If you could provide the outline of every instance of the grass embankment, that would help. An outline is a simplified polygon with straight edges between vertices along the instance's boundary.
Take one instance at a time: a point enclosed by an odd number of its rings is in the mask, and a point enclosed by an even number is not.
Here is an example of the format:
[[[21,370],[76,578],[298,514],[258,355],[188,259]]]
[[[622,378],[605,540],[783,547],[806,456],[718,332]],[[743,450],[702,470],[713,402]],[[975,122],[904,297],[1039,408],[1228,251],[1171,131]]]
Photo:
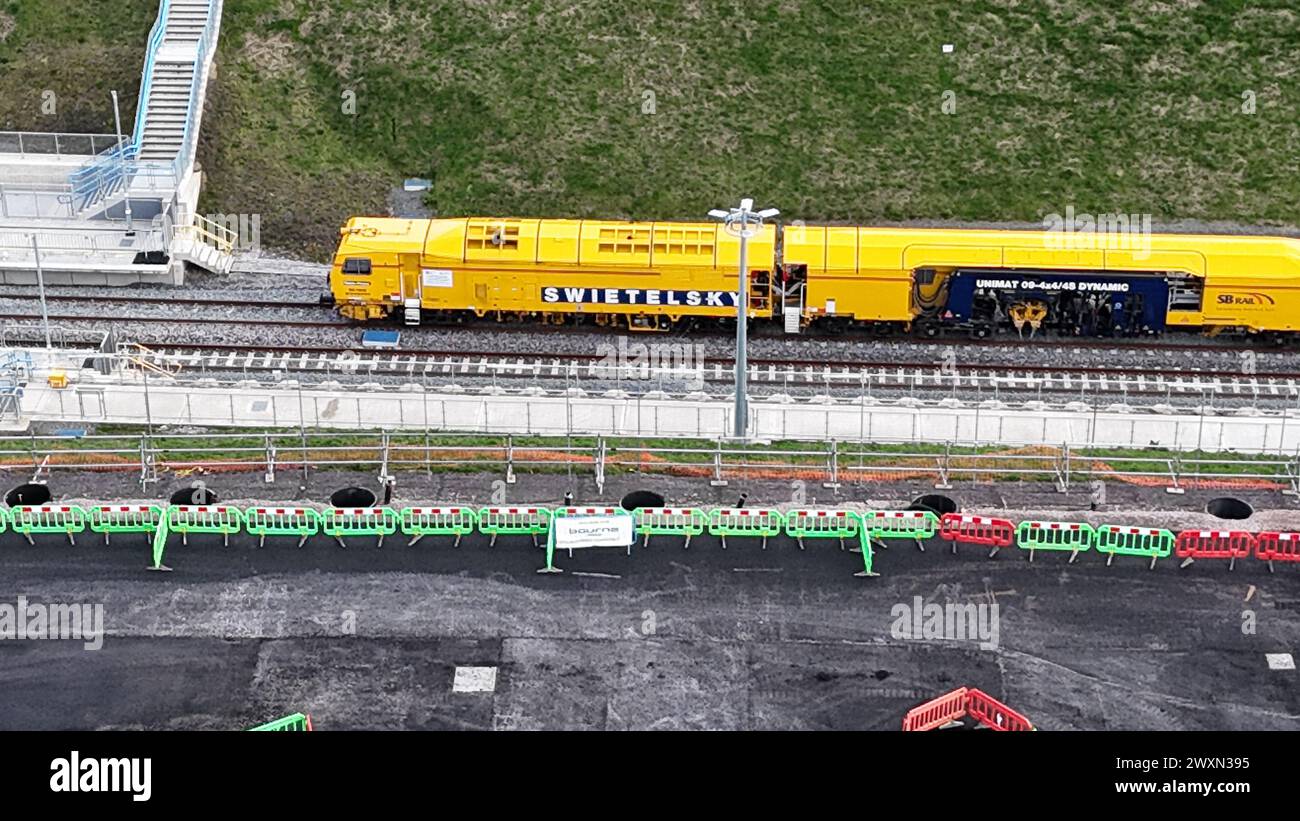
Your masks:
[[[1292,0],[1222,0],[1192,3],[985,0],[855,3],[830,0],[660,0],[631,4],[617,0],[433,0],[417,3],[383,0],[227,0],[216,76],[211,86],[199,157],[208,173],[204,211],[261,214],[263,244],[324,259],[347,215],[385,212],[390,190],[409,174],[434,180],[427,204],[435,213],[693,219],[746,193],[783,210],[786,219],[862,222],[943,219],[1040,222],[1050,212],[1151,213],[1157,222],[1187,219],[1292,225],[1300,200],[1300,15]],[[0,45],[0,128],[111,130],[106,88],[135,92],[153,3],[0,0],[12,30]],[[39,90],[54,84],[68,96],[58,120],[39,116]],[[355,93],[355,114],[344,110],[348,92]]]

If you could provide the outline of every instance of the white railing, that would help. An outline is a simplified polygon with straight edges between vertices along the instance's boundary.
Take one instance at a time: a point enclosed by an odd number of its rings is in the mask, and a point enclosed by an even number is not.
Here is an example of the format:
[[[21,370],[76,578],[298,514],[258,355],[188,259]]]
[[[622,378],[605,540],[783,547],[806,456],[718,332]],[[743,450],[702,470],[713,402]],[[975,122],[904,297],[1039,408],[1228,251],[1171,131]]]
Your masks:
[[[34,183],[8,184],[0,183],[0,218],[22,217],[27,218],[61,218],[75,216],[75,196],[71,185],[54,183]]]
[[[52,132],[0,131],[0,154],[9,153],[25,156],[31,155],[87,157],[99,155],[116,147],[119,143],[117,136],[110,134],[81,134]],[[125,137],[121,144],[129,142]]]
[[[136,230],[142,235],[131,247],[123,248],[120,226],[95,230],[89,229],[63,232],[55,230],[40,231],[36,233],[38,247],[41,254],[79,255],[101,258],[111,255],[133,255],[142,250],[159,251],[165,248],[163,229],[145,223]],[[0,251],[8,258],[33,255],[32,233],[20,231],[0,231]]]

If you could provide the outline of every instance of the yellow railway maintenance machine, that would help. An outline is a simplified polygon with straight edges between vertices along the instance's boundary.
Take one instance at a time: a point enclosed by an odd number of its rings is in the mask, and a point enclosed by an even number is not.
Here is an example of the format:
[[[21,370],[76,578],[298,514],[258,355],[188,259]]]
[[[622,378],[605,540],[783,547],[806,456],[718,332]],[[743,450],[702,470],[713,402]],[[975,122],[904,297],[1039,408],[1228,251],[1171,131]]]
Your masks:
[[[341,315],[357,320],[379,319],[400,311],[406,325],[420,324],[422,312],[436,319],[468,314],[508,321],[531,319],[559,324],[581,320],[648,331],[665,330],[684,319],[735,318],[735,279],[739,261],[739,241],[717,224],[523,219],[445,219],[421,220],[354,218],[341,230],[342,239],[330,274],[331,292]],[[749,315],[755,319],[773,316],[775,228],[769,225],[750,240],[751,278]]]
[[[1274,335],[1293,339],[1300,328],[1300,240],[1265,236],[1146,234],[1061,234],[1033,231],[884,228],[788,225],[779,231],[767,224],[750,242],[750,318],[781,318],[787,332],[797,332],[813,324],[832,329],[859,326],[882,332],[900,331],[981,337],[1002,331],[1031,336],[1048,328],[1067,335],[1124,336],[1161,333],[1168,329]],[[678,322],[734,319],[739,242],[719,224],[480,218],[420,220],[354,218],[345,226],[330,277],[331,294],[342,315],[362,321],[400,315],[407,324],[470,315],[560,323],[582,321],[646,331],[667,330]]]

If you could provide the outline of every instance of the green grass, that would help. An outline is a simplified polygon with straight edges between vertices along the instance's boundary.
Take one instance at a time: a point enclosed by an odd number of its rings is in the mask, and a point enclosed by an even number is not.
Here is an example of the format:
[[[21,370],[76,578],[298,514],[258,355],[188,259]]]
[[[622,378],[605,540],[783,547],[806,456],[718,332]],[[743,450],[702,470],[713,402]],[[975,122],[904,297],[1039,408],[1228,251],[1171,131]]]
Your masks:
[[[1300,197],[1300,15],[1292,0],[1217,0],[1211,3],[985,0],[852,3],[845,0],[650,0],[646,2],[522,0],[227,0],[217,76],[211,86],[199,157],[207,173],[205,211],[261,214],[263,243],[324,259],[335,244],[337,227],[349,214],[385,212],[390,189],[411,174],[434,180],[427,204],[437,213],[694,219],[747,193],[794,219],[857,222],[944,219],[1036,222],[1071,205],[1085,212],[1151,213],[1157,222],[1185,219],[1294,226]],[[135,89],[151,3],[80,5],[67,0],[7,0],[18,26],[0,48],[0,128],[52,128],[27,98],[49,72]],[[104,105],[88,97],[59,127],[107,128]],[[342,112],[344,91],[356,92],[356,115]],[[1245,92],[1254,94],[1255,113],[1242,113]],[[952,91],[955,113],[942,110],[944,91]]]

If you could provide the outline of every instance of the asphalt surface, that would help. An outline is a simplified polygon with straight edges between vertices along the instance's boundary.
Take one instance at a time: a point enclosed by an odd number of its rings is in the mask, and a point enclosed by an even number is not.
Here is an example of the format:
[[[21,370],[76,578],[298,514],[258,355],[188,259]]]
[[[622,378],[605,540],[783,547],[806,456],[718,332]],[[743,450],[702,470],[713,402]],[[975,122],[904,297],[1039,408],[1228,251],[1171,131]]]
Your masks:
[[[695,539],[688,550],[669,536],[631,550],[600,548],[557,554],[561,575],[538,574],[544,555],[524,537],[470,538],[453,548],[449,539],[427,538],[412,548],[393,536],[379,549],[372,539],[353,539],[345,550],[323,536],[298,549],[292,538],[272,539],[260,550],[252,537],[171,539],[165,559],[171,573],[149,572],[144,536],[120,536],[108,547],[87,532],[74,547],[61,536],[38,537],[34,547],[12,532],[0,537],[0,602],[102,603],[106,638],[94,652],[77,641],[0,641],[0,729],[239,729],[296,711],[310,712],[318,729],[897,729],[907,709],[960,685],[978,686],[1027,716],[1041,729],[1300,729],[1300,694],[1294,670],[1270,670],[1264,655],[1300,650],[1300,567],[1202,562],[1183,569],[1171,558],[1148,570],[1144,559],[1119,557],[1110,568],[1099,555],[1038,554],[1034,562],[1013,548],[990,560],[982,548],[895,543],[875,555],[876,578],[856,578],[862,559],[835,543],[740,540]],[[588,477],[526,476],[502,489],[490,475],[401,477],[395,503],[414,498],[487,502],[494,491],[511,501],[552,503],[571,486],[582,503],[609,500],[632,488],[656,489],[675,503],[733,504],[742,487],[713,488],[698,480],[613,476],[601,497]],[[899,636],[896,607],[913,607],[919,595],[924,604],[997,604],[997,647],[981,647],[980,636],[927,639]],[[1085,513],[1087,488],[1063,495],[1029,484],[961,486],[949,492],[967,508],[1024,518],[1040,511]],[[1102,518],[1200,527],[1206,490],[1179,496],[1111,485]],[[365,473],[313,474],[305,490],[288,474],[272,485],[251,477],[207,477],[226,499],[320,499],[342,484],[376,485]],[[130,474],[60,474],[53,482],[57,498],[142,496]],[[904,501],[933,488],[920,482],[841,488],[839,501]],[[1296,519],[1294,502],[1274,492],[1243,494],[1261,509],[1245,527]],[[455,669],[462,666],[497,667],[495,692],[453,693]],[[788,483],[746,484],[750,505],[789,501]],[[809,505],[836,502],[831,490],[809,486]]]

